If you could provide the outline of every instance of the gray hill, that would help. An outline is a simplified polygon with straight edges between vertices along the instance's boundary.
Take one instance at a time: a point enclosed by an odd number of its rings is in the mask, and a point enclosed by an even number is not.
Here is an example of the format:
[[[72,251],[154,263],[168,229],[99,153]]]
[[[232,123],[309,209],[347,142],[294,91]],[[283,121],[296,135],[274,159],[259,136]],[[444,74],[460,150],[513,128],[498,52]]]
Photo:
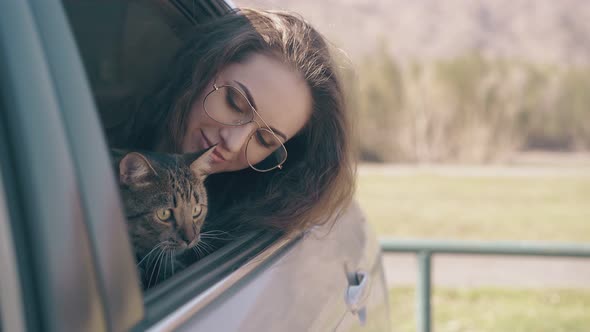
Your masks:
[[[290,10],[300,13],[316,26],[336,44],[340,46],[354,58],[373,50],[384,42],[395,57],[401,60],[411,58],[445,58],[476,51],[489,56],[520,58],[543,63],[580,64],[590,62],[590,2],[586,0],[449,0],[442,1],[428,0],[268,0],[235,0],[236,5]]]

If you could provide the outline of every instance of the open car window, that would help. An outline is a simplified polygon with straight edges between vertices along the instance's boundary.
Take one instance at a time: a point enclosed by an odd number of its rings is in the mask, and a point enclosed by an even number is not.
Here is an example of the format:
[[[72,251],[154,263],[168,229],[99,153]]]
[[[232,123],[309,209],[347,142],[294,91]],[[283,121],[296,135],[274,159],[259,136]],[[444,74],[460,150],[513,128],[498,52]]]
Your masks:
[[[103,123],[107,126],[121,120],[119,109],[126,99],[145,92],[154,85],[167,68],[168,63],[181,44],[182,36],[192,27],[227,13],[231,9],[222,1],[193,1],[171,0],[126,1],[107,0],[103,1],[89,0],[82,1],[64,0],[63,3],[82,58]]]
[[[153,86],[166,68],[168,63],[179,47],[185,30],[229,11],[229,6],[222,1],[108,1],[101,0],[90,1],[63,0],[63,5],[73,32],[99,114],[104,129],[122,120],[121,110],[129,99],[142,94]],[[248,233],[237,238],[144,293],[145,314],[141,327],[147,327],[161,320],[182,305],[202,294],[240,268],[247,271],[258,264],[251,259],[259,256],[262,251],[277,252],[289,242],[278,233],[266,231]],[[234,281],[227,281],[226,286],[230,284]]]

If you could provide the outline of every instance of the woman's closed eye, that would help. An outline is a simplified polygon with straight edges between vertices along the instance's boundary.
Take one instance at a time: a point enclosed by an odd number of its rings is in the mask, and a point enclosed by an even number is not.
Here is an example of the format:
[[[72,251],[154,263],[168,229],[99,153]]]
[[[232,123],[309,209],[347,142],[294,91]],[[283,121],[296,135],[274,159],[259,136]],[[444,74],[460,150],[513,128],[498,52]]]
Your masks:
[[[226,100],[227,104],[233,111],[241,114],[246,113],[248,105],[243,96],[241,96],[239,92],[236,91],[232,88],[227,88]]]
[[[278,147],[280,145],[276,138],[267,130],[261,129],[260,129],[255,132],[255,136],[256,140],[259,144],[265,148],[270,149],[274,149]]]

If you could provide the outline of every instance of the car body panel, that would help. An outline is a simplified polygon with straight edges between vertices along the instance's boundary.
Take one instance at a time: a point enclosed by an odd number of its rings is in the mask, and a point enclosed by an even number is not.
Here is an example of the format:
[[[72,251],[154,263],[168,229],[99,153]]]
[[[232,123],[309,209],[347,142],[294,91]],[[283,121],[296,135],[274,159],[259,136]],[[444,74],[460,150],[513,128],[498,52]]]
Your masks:
[[[388,329],[387,306],[387,297],[382,295],[385,285],[380,257],[378,243],[357,204],[353,203],[339,218],[333,227],[325,226],[313,228],[307,232],[283,253],[270,259],[258,269],[247,276],[186,322],[179,330],[186,331],[218,329],[224,331],[321,331],[334,330],[348,315],[361,326],[357,316],[350,313],[345,301],[345,296],[349,283],[350,274],[359,271],[367,271],[370,281],[371,295],[367,303],[367,313],[374,321],[373,325]],[[350,327],[342,325],[342,331],[349,331]]]

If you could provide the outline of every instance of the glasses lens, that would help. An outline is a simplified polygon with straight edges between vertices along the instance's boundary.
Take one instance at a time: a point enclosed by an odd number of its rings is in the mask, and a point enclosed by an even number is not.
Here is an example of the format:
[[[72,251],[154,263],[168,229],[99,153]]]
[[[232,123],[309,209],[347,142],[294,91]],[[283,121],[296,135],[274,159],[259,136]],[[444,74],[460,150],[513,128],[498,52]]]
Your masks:
[[[258,171],[269,171],[284,163],[287,157],[287,152],[281,141],[271,132],[268,129],[260,128],[251,136],[246,149],[246,156],[251,167]]]
[[[205,112],[215,121],[228,125],[241,125],[253,119],[253,111],[247,99],[239,89],[229,86],[221,86],[210,93],[205,97],[204,104]]]

